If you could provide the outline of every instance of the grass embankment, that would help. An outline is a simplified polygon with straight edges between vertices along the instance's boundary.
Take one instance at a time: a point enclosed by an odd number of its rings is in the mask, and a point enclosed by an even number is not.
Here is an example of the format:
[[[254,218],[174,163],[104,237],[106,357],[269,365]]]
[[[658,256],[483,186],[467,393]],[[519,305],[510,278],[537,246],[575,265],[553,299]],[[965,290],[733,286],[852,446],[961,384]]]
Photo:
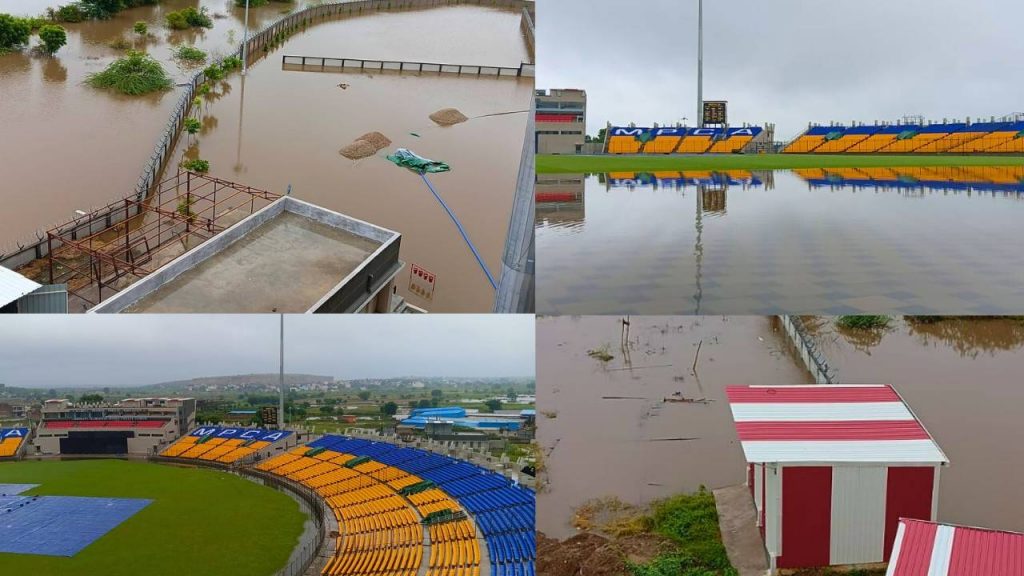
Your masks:
[[[41,485],[25,494],[75,496],[144,498],[154,499],[152,503],[71,558],[0,553],[0,574],[30,574],[34,576],[63,576],[73,574],[92,574],[108,576],[179,576],[184,573],[196,576],[268,576],[285,565],[302,532],[305,517],[294,500],[285,494],[229,474],[209,469],[187,468],[118,460],[88,460],[84,461],[32,461],[0,463],[0,483],[32,483]]]
[[[660,555],[647,564],[629,566],[634,576],[734,576],[738,574],[729,561],[721,538],[716,507],[713,494],[702,487],[700,491],[690,495],[680,495],[656,502],[651,507],[650,523],[652,532],[670,539],[676,543],[677,551]]]
[[[536,159],[536,172],[541,173],[582,173],[693,170],[719,170],[738,169],[755,170],[809,168],[874,167],[1023,165],[1023,156],[936,156],[914,155],[837,155],[765,154],[755,155],[629,156],[586,156],[538,155]]]

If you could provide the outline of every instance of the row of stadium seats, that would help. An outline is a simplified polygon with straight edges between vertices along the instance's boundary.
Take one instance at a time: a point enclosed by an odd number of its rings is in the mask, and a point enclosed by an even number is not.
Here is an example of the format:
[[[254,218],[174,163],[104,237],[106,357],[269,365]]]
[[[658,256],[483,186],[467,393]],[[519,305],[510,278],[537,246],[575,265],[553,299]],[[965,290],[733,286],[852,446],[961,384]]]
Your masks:
[[[1024,122],[986,122],[973,124],[959,123],[948,123],[924,125],[812,126],[786,146],[781,152],[786,153],[836,154],[843,153],[939,153],[962,154],[989,153],[1024,153]]]
[[[29,432],[29,428],[0,428],[0,458],[15,456],[27,436]]]
[[[848,168],[797,169],[793,172],[815,187],[836,186],[906,189],[957,190],[972,190],[1024,194],[1024,166],[983,166],[965,167],[945,166],[939,167]]]
[[[677,154],[732,153],[739,152],[764,130],[760,127],[725,128],[656,128],[612,127],[608,132],[605,149],[608,154]]]
[[[310,445],[297,448],[258,464],[257,468],[298,481],[317,491],[334,511],[343,533],[338,542],[338,552],[322,573],[328,576],[362,574],[404,576],[417,571],[422,560],[423,532],[418,519],[434,512],[460,513],[463,509],[444,492],[431,487],[403,498],[398,491],[405,487],[423,483],[422,479],[402,470],[365,457]],[[430,526],[431,544],[428,576],[478,576],[480,571],[480,550],[473,525],[469,520],[461,519]],[[386,553],[396,547],[406,551],[399,554]]]
[[[491,562],[491,576],[525,576],[533,574],[535,554],[534,520],[535,516],[535,499],[532,491],[514,485],[505,477],[469,463],[417,449],[400,447],[389,444],[339,436],[326,436],[308,445],[312,447],[370,457],[377,461],[435,483],[442,493],[454,498],[463,507],[474,515],[478,526],[485,537]],[[437,497],[431,489],[419,494],[431,493],[424,500]],[[414,494],[409,497],[414,502],[418,495]]]
[[[232,463],[247,457],[271,444],[270,442],[255,440],[245,440],[237,438],[228,438],[198,437],[189,435],[181,438],[164,449],[160,454],[161,456],[181,458],[188,458],[227,463]]]

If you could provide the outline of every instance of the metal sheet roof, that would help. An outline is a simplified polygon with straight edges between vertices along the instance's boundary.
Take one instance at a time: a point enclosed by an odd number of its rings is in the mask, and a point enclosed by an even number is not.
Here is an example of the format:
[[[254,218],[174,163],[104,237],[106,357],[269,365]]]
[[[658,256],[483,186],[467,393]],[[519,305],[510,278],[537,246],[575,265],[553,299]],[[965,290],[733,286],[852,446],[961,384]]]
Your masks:
[[[41,285],[25,277],[10,269],[0,266],[0,306],[4,306],[15,301],[41,287]]]
[[[1024,534],[942,524],[901,518],[886,576],[1024,576]]]
[[[888,385],[828,386],[806,386],[729,386],[726,391],[741,444],[748,462],[755,463],[825,464],[830,463],[882,463],[905,464],[918,463],[943,464],[949,461],[896,391]]]

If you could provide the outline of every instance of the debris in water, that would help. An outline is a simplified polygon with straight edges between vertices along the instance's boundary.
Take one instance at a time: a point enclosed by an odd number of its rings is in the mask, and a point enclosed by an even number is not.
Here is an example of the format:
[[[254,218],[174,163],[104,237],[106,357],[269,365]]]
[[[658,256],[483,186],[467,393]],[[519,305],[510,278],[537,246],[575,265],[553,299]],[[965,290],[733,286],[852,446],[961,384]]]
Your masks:
[[[355,160],[372,156],[382,149],[386,148],[392,142],[388,138],[379,132],[369,132],[359,137],[352,143],[342,148],[339,153],[346,158]]]
[[[607,362],[611,361],[614,357],[609,350],[609,346],[605,345],[600,348],[596,349],[588,350],[587,355],[591,357],[599,360],[603,362]]]
[[[464,122],[469,118],[458,110],[453,108],[443,108],[429,115],[429,118],[436,123],[442,126],[448,126]]]
[[[663,402],[670,403],[683,403],[700,404],[704,404],[706,405],[713,401],[706,398],[689,398],[685,397],[677,398],[671,398],[667,397],[663,399]]]
[[[413,132],[409,132],[409,134],[416,137],[420,137],[421,136],[417,133]]]
[[[701,438],[689,437],[676,437],[672,438],[655,438],[648,440],[651,442],[656,442],[677,441],[691,441],[698,440]]]
[[[341,83],[337,85],[337,86],[343,90],[346,90],[349,86],[349,84],[345,83]]]
[[[605,400],[645,400],[648,398],[643,397],[627,396],[602,396],[601,398]]]

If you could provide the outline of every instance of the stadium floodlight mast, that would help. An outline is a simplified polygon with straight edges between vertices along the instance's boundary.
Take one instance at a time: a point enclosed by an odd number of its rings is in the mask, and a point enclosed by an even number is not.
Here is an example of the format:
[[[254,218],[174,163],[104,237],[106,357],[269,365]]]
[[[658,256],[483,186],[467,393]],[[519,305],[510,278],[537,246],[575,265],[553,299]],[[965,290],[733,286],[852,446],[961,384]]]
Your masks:
[[[244,29],[242,51],[242,66],[241,75],[245,77],[247,70],[248,27],[249,11],[249,0],[246,0],[245,7]]]
[[[284,316],[282,312],[280,316],[280,366],[279,379],[280,395],[279,404],[278,425],[278,429],[284,429],[284,409],[285,395],[284,372]]]
[[[697,116],[698,128],[704,128],[702,88],[702,73],[703,51],[703,0],[698,0],[698,51],[697,74]]]

